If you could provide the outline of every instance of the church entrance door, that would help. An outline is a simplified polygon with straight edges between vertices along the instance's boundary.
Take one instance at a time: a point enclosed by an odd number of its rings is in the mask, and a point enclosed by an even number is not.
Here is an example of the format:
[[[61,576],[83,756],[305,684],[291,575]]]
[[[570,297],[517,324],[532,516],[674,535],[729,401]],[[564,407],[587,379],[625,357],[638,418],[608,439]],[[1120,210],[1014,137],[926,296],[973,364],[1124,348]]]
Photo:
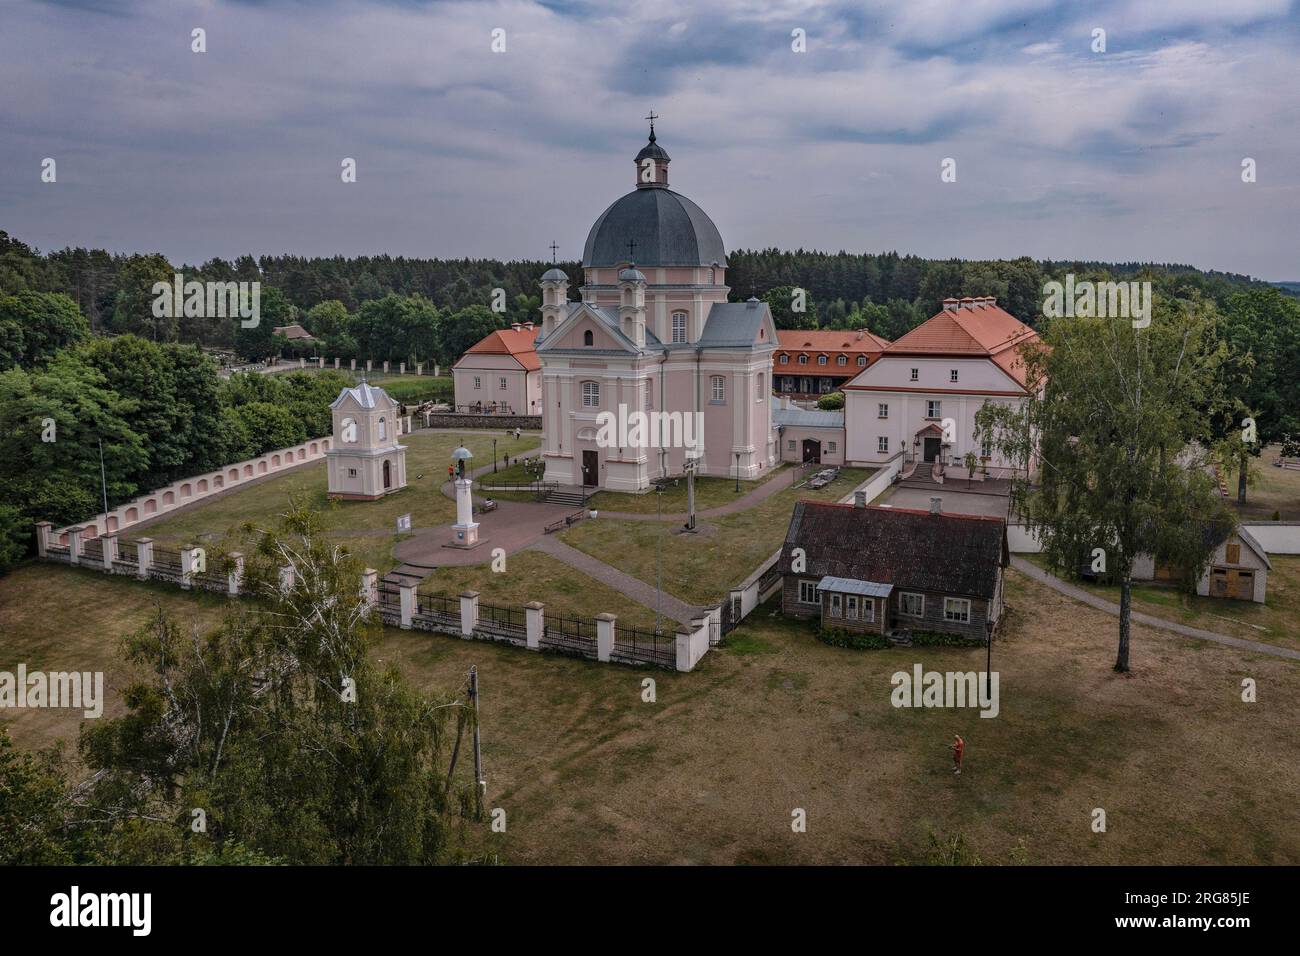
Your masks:
[[[821,445],[820,440],[811,438],[803,440],[802,446],[802,459],[804,463],[812,462],[815,463],[820,463],[820,457]]]
[[[599,463],[598,452],[590,450],[584,450],[582,454],[582,483],[584,487],[597,486],[599,482],[598,475]]]
[[[382,468],[383,488],[387,489],[391,488],[391,469],[389,460],[384,460]]]

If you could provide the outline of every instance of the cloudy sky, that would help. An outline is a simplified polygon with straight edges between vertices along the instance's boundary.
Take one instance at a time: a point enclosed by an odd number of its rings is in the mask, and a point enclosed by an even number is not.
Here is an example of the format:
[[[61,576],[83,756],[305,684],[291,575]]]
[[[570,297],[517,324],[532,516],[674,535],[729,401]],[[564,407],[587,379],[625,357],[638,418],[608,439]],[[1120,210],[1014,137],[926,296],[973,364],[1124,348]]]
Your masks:
[[[113,0],[4,1],[0,33],[0,228],[43,249],[80,245],[164,253],[177,263],[242,254],[544,257],[551,240],[576,259],[594,217],[634,183],[632,158],[645,141],[647,111],[659,113],[659,140],[673,156],[670,182],[712,215],[729,247],[911,252],[924,256],[1072,258],[1180,262],[1274,279],[1300,279],[1300,0],[870,0],[846,3],[751,0],[623,2],[417,2]],[[206,29],[207,53],[191,53],[191,30]],[[340,182],[344,157],[357,160],[357,183]],[[45,157],[57,162],[57,183],[40,182]],[[957,182],[940,182],[943,159],[956,160]],[[1242,160],[1256,160],[1257,182],[1242,183]],[[806,53],[791,50],[796,28],[806,34]],[[490,49],[497,29],[505,31],[505,53]],[[1105,30],[1105,52],[1093,52],[1096,29]]]

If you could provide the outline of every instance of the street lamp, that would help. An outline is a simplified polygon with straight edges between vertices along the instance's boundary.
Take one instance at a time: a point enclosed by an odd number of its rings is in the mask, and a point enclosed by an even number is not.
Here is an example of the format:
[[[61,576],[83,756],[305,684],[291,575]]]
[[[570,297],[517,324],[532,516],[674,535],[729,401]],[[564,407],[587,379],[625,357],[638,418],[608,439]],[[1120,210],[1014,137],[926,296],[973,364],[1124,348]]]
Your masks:
[[[986,670],[985,674],[986,692],[986,699],[991,700],[991,645],[994,628],[994,620],[988,619],[985,624],[986,630]]]
[[[740,488],[739,482],[740,464],[740,453],[736,453],[735,492],[739,494]]]
[[[497,438],[492,438],[493,448],[493,473],[497,474]]]

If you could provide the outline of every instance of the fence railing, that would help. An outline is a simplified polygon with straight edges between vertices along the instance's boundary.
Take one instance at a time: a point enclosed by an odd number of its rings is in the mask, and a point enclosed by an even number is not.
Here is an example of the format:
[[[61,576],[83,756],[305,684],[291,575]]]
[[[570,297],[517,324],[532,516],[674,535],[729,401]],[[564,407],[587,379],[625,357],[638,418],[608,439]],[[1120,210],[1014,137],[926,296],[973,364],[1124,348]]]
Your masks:
[[[673,636],[656,634],[652,632],[617,626],[614,631],[614,636],[610,659],[621,663],[636,664],[647,664],[672,669],[676,669],[676,642]]]
[[[595,622],[559,614],[548,614],[539,643],[541,650],[567,655],[595,659],[597,655],[596,633],[597,627]]]
[[[574,513],[549,524],[544,527],[544,533],[548,534],[563,530],[586,518],[588,513],[585,509]]]

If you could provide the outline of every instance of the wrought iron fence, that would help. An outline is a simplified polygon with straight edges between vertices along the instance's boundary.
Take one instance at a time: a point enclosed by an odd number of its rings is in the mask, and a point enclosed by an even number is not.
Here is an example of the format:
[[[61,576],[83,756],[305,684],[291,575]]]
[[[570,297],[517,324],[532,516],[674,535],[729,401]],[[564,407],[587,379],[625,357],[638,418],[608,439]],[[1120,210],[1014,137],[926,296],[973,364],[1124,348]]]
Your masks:
[[[587,517],[587,510],[581,510],[565,517],[545,526],[544,531],[547,534],[562,530]]]
[[[672,669],[676,669],[676,642],[675,637],[616,625],[610,659],[617,662],[632,664],[647,664]]]
[[[175,582],[181,581],[182,575],[182,569],[181,556],[179,552],[154,547],[150,569],[150,576],[156,579]]]
[[[593,658],[597,657],[596,632],[596,622],[587,621],[580,618],[547,613],[544,630],[539,642],[542,650],[566,655]]]

